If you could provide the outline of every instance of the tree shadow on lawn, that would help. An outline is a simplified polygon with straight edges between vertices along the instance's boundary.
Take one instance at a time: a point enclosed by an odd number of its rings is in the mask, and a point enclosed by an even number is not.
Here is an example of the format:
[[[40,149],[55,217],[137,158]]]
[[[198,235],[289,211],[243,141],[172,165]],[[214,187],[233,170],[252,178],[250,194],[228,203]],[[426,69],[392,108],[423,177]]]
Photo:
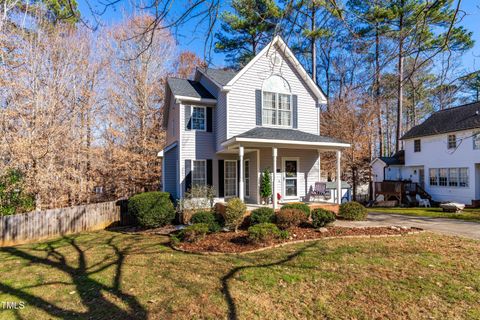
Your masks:
[[[33,264],[37,264],[52,268],[52,273],[61,272],[69,275],[71,282],[51,282],[20,288],[15,288],[0,281],[0,292],[14,296],[25,302],[27,306],[34,306],[53,316],[64,318],[78,318],[99,319],[103,318],[114,319],[147,319],[147,311],[134,296],[123,292],[121,288],[122,268],[126,256],[131,249],[131,245],[121,249],[114,244],[115,236],[108,239],[107,244],[113,249],[115,260],[107,263],[110,257],[106,258],[88,267],[85,253],[88,249],[84,250],[79,246],[74,237],[66,237],[62,238],[77,252],[76,266],[68,264],[65,255],[59,252],[50,244],[41,251],[46,253],[46,257],[39,257],[17,247],[9,247],[0,249],[0,251],[28,261]],[[74,285],[83,305],[88,311],[80,312],[65,309],[55,305],[39,296],[29,293],[25,290],[36,287],[44,287],[48,291],[48,285],[59,284]],[[105,285],[92,278],[92,276],[110,267],[114,267],[115,271],[112,286]],[[112,295],[127,307],[126,311],[107,299],[105,293]]]
[[[303,253],[310,248],[315,246],[318,242],[311,242],[303,247],[282,259],[274,262],[263,264],[255,264],[244,266],[234,268],[227,273],[221,280],[222,286],[221,290],[227,303],[228,307],[228,319],[233,320],[238,319],[237,308],[234,299],[230,290],[229,281],[235,277],[235,275],[244,270],[249,269],[261,268],[265,268],[282,265],[294,259],[299,256]]]

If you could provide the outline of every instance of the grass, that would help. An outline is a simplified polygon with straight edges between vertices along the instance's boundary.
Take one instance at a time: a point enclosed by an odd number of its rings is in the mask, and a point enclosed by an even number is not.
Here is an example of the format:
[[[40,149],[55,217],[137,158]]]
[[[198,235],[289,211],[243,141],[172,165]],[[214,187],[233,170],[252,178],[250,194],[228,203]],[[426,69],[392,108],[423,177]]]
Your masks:
[[[26,308],[19,310],[0,310],[0,319],[236,319],[378,319],[382,318],[409,319],[435,318],[440,319],[480,319],[480,269],[478,265],[479,242],[427,233],[399,238],[357,239],[335,239],[290,246],[242,256],[227,255],[207,256],[180,253],[168,248],[166,237],[154,235],[137,235],[102,231],[82,234],[46,243],[0,249],[0,301],[26,301]]]
[[[444,218],[457,219],[471,221],[480,221],[480,209],[465,209],[459,213],[449,213],[443,212],[441,208],[384,208],[377,207],[373,208],[368,208],[368,212],[373,212],[386,213],[408,215],[413,216],[417,216],[439,218]]]

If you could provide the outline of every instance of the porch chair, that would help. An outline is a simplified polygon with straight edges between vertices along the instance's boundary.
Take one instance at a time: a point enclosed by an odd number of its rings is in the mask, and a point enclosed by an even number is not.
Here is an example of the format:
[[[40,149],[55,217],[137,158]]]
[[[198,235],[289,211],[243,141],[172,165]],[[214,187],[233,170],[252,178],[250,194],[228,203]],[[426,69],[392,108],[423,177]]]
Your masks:
[[[431,205],[429,199],[425,199],[421,198],[422,197],[418,194],[416,194],[416,199],[419,204],[419,206],[422,206],[426,208],[427,207],[431,207]]]
[[[317,197],[321,197],[319,196],[325,197],[326,193],[326,183],[319,182],[315,182],[315,185],[314,190],[311,191],[310,196],[311,197],[315,199]]]

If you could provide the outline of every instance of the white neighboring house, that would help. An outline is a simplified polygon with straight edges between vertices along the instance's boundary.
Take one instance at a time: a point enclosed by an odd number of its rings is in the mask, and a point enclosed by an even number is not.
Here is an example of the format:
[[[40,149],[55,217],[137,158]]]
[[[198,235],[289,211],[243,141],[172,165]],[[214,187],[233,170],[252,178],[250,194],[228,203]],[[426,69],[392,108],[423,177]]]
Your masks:
[[[261,200],[259,194],[261,173],[266,167],[276,174],[272,184],[274,195],[280,194],[283,201],[298,201],[307,200],[317,181],[320,181],[321,153],[327,151],[337,151],[337,177],[336,188],[341,189],[340,168],[341,151],[351,145],[333,138],[319,135],[320,105],[327,102],[323,93],[310,77],[282,39],[278,36],[239,72],[215,69],[197,69],[193,80],[169,78],[166,87],[166,106],[164,120],[167,147],[159,153],[163,160],[162,186],[165,191],[170,192],[175,199],[181,199],[192,185],[213,185],[217,191],[218,200],[237,196],[249,203],[259,204]],[[332,197],[331,201],[339,202],[343,199]]]
[[[436,112],[420,125],[414,127],[403,136],[404,145],[403,158],[401,153],[391,157],[376,158],[371,164],[374,181],[379,182],[391,180],[396,181],[411,181],[419,184],[436,201],[442,202],[451,201],[467,204],[477,204],[480,199],[480,102],[477,102]]]

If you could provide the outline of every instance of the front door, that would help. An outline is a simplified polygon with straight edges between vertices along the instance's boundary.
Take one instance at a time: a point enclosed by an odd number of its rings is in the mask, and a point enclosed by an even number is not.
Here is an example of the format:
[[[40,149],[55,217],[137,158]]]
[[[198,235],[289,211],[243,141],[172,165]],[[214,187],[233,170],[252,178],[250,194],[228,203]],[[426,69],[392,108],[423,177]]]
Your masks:
[[[285,176],[284,181],[284,190],[283,195],[285,199],[291,199],[298,198],[298,159],[284,159],[283,167]]]
[[[425,173],[423,168],[422,168],[418,170],[419,174],[419,184],[421,188],[425,189]]]

